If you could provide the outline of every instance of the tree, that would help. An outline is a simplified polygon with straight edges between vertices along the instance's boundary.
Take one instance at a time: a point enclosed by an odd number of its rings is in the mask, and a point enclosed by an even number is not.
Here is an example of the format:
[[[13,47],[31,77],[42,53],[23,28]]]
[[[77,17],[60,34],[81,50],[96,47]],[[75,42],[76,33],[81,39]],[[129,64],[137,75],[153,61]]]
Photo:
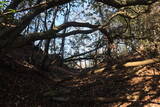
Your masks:
[[[46,52],[48,51],[51,39],[62,38],[62,47],[61,45],[62,54],[64,54],[64,48],[65,38],[70,36],[72,35],[83,34],[83,35],[92,33],[98,31],[104,34],[105,35],[107,34],[103,32],[107,32],[112,35],[108,35],[108,40],[111,45],[116,38],[124,39],[130,39],[133,37],[131,36],[122,36],[122,34],[125,34],[127,30],[129,33],[129,24],[128,24],[131,19],[136,19],[139,15],[140,14],[147,12],[147,8],[145,11],[137,13],[139,12],[135,11],[137,10],[131,9],[137,6],[149,6],[154,3],[159,1],[157,0],[95,0],[94,2],[89,0],[80,0],[82,1],[76,0],[32,0],[34,1],[28,0],[13,0],[9,2],[3,2],[6,0],[2,0],[4,1],[0,2],[3,6],[1,6],[0,11],[0,46],[1,52],[7,52],[11,51],[15,48],[23,47],[24,46],[30,43],[32,43],[38,40],[47,40],[45,50],[46,48]],[[113,13],[110,17],[103,15],[103,12],[99,11],[95,11],[94,15],[95,14],[99,14],[97,13],[102,12],[100,13],[103,17],[103,24],[97,23],[93,23],[79,22],[75,20],[69,20],[57,26],[53,26],[55,22],[52,22],[51,27],[47,28],[48,27],[47,23],[46,23],[48,16],[46,16],[46,19],[43,24],[47,26],[41,29],[39,28],[40,22],[34,21],[38,25],[34,27],[31,27],[35,30],[31,30],[27,32],[25,32],[27,28],[31,25],[33,21],[37,19],[40,20],[41,16],[46,12],[45,16],[46,15],[50,14],[49,13],[57,10],[58,12],[61,11],[65,10],[66,5],[70,4],[71,9],[77,6],[77,4],[79,5],[83,5],[87,1],[93,5],[98,2],[99,3],[95,9],[99,7],[102,2],[104,4],[102,5],[112,6],[107,9],[111,9]],[[113,19],[115,19],[119,21],[123,20],[123,24],[119,27],[118,22],[114,22]],[[58,16],[57,13],[55,13],[52,21]],[[127,14],[131,11],[133,11],[134,15]],[[124,18],[120,19],[116,17],[119,16]],[[119,34],[119,30],[121,34],[117,36],[117,31]],[[66,33],[65,29],[67,29],[70,28]],[[110,23],[113,21],[113,24]],[[122,29],[123,31],[120,30]]]

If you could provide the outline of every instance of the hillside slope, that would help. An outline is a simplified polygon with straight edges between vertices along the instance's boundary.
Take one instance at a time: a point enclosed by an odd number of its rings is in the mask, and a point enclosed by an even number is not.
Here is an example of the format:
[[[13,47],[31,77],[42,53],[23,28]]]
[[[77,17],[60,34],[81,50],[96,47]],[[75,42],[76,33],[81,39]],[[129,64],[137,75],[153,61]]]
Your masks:
[[[100,107],[98,106],[107,107],[118,107],[116,106],[125,107],[159,107],[160,97],[160,68],[159,70],[160,63],[156,63],[148,65],[142,66],[125,68],[111,69],[107,69],[100,73],[89,74],[85,74],[69,73],[66,72],[62,74],[63,70],[59,69],[51,72],[53,73],[44,71],[35,67],[35,66],[30,64],[24,60],[18,60],[14,57],[6,55],[6,56],[1,58],[0,61],[0,106],[7,107],[14,107],[12,106],[19,107],[67,107],[65,106],[74,107],[81,106],[90,107]]]

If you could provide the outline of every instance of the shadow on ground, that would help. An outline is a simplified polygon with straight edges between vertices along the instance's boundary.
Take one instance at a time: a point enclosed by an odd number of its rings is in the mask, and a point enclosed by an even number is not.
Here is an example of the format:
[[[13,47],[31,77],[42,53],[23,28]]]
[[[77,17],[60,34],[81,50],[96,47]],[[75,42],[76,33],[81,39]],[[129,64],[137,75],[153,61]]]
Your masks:
[[[55,81],[54,77],[52,78],[48,78],[50,74],[40,71],[35,68],[28,65],[28,66],[22,63],[17,62],[13,59],[7,57],[0,60],[0,106],[5,107],[65,107],[159,107],[160,105],[160,84],[159,86],[160,80],[160,76],[159,63],[145,66],[128,68],[119,69],[111,70],[105,70],[103,73],[86,75],[73,75],[67,80],[60,79],[60,81]],[[67,76],[66,73],[63,77]]]

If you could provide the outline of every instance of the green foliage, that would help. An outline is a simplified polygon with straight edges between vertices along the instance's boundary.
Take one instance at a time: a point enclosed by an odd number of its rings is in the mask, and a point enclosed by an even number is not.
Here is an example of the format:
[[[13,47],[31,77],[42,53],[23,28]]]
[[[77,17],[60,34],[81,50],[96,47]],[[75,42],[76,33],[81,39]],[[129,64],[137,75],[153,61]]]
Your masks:
[[[9,2],[10,1],[0,1],[0,4],[5,4]]]
[[[17,11],[13,9],[8,9],[8,12],[11,13],[15,13]]]
[[[0,9],[5,7],[6,5],[9,1],[0,1]]]

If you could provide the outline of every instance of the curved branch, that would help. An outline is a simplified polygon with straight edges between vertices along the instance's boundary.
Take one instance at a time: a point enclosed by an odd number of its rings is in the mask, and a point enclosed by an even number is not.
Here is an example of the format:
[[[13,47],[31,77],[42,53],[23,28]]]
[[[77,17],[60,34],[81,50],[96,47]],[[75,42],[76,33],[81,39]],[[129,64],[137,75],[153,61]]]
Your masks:
[[[25,37],[22,36],[16,39],[18,40],[14,41],[17,42],[13,44],[13,47],[19,47],[25,45],[29,42],[32,42],[33,41],[46,39],[59,38],[67,37],[72,35],[81,34],[89,34],[97,30],[75,30],[64,34],[60,33],[55,33],[55,31],[53,30],[49,30],[45,32],[33,33],[30,34]]]
[[[38,4],[34,6],[30,7],[17,10],[15,10],[15,13],[22,12],[23,11],[32,10],[41,6],[46,5],[46,2],[44,2],[39,4]],[[8,12],[2,13],[2,15],[6,15],[14,13],[9,11]],[[19,1],[21,0],[17,0]],[[9,9],[10,9],[10,8],[9,7]]]
[[[66,23],[61,25],[57,27],[52,28],[58,31],[57,32],[61,31],[62,30],[67,28],[68,27],[84,27],[93,28],[97,28],[101,25],[93,25],[88,23],[74,22],[68,22]]]
[[[108,5],[116,8],[120,8],[130,6],[143,5],[150,5],[158,1],[159,0],[125,0],[125,2],[123,3],[118,2],[118,0],[96,0],[97,2],[101,2]]]
[[[30,23],[34,17],[41,13],[42,12],[52,7],[53,7],[65,4],[73,0],[64,0],[66,1],[62,0],[57,0],[59,1],[55,0],[48,0],[50,1],[45,3],[41,6],[36,8],[33,8],[33,12],[32,12],[21,18],[21,22],[18,24],[20,24],[19,31],[20,29],[19,34],[22,30],[23,31],[24,28],[29,24],[30,24]]]
[[[12,44],[13,42],[17,42],[14,40],[19,37],[18,36],[26,27],[27,26],[29,25],[32,20],[33,19],[38,15],[48,9],[54,7],[65,4],[72,1],[73,0],[49,0],[42,5],[38,7],[32,9],[32,11],[27,14],[20,19],[19,23],[16,24],[18,25],[14,28],[7,28],[2,31],[5,31],[1,33],[0,36],[0,37],[4,38],[3,37],[7,39],[3,44],[7,45],[5,46]],[[7,34],[7,38],[6,36]],[[1,47],[3,47],[2,45]]]
[[[58,38],[67,37],[72,35],[81,34],[89,34],[94,32],[95,31],[97,30],[95,29],[91,30],[76,30],[63,34],[56,34],[55,38],[56,37],[60,37]]]
[[[10,4],[9,4],[5,10],[5,12],[9,9],[16,9],[18,5],[23,1],[21,0],[12,0]]]

